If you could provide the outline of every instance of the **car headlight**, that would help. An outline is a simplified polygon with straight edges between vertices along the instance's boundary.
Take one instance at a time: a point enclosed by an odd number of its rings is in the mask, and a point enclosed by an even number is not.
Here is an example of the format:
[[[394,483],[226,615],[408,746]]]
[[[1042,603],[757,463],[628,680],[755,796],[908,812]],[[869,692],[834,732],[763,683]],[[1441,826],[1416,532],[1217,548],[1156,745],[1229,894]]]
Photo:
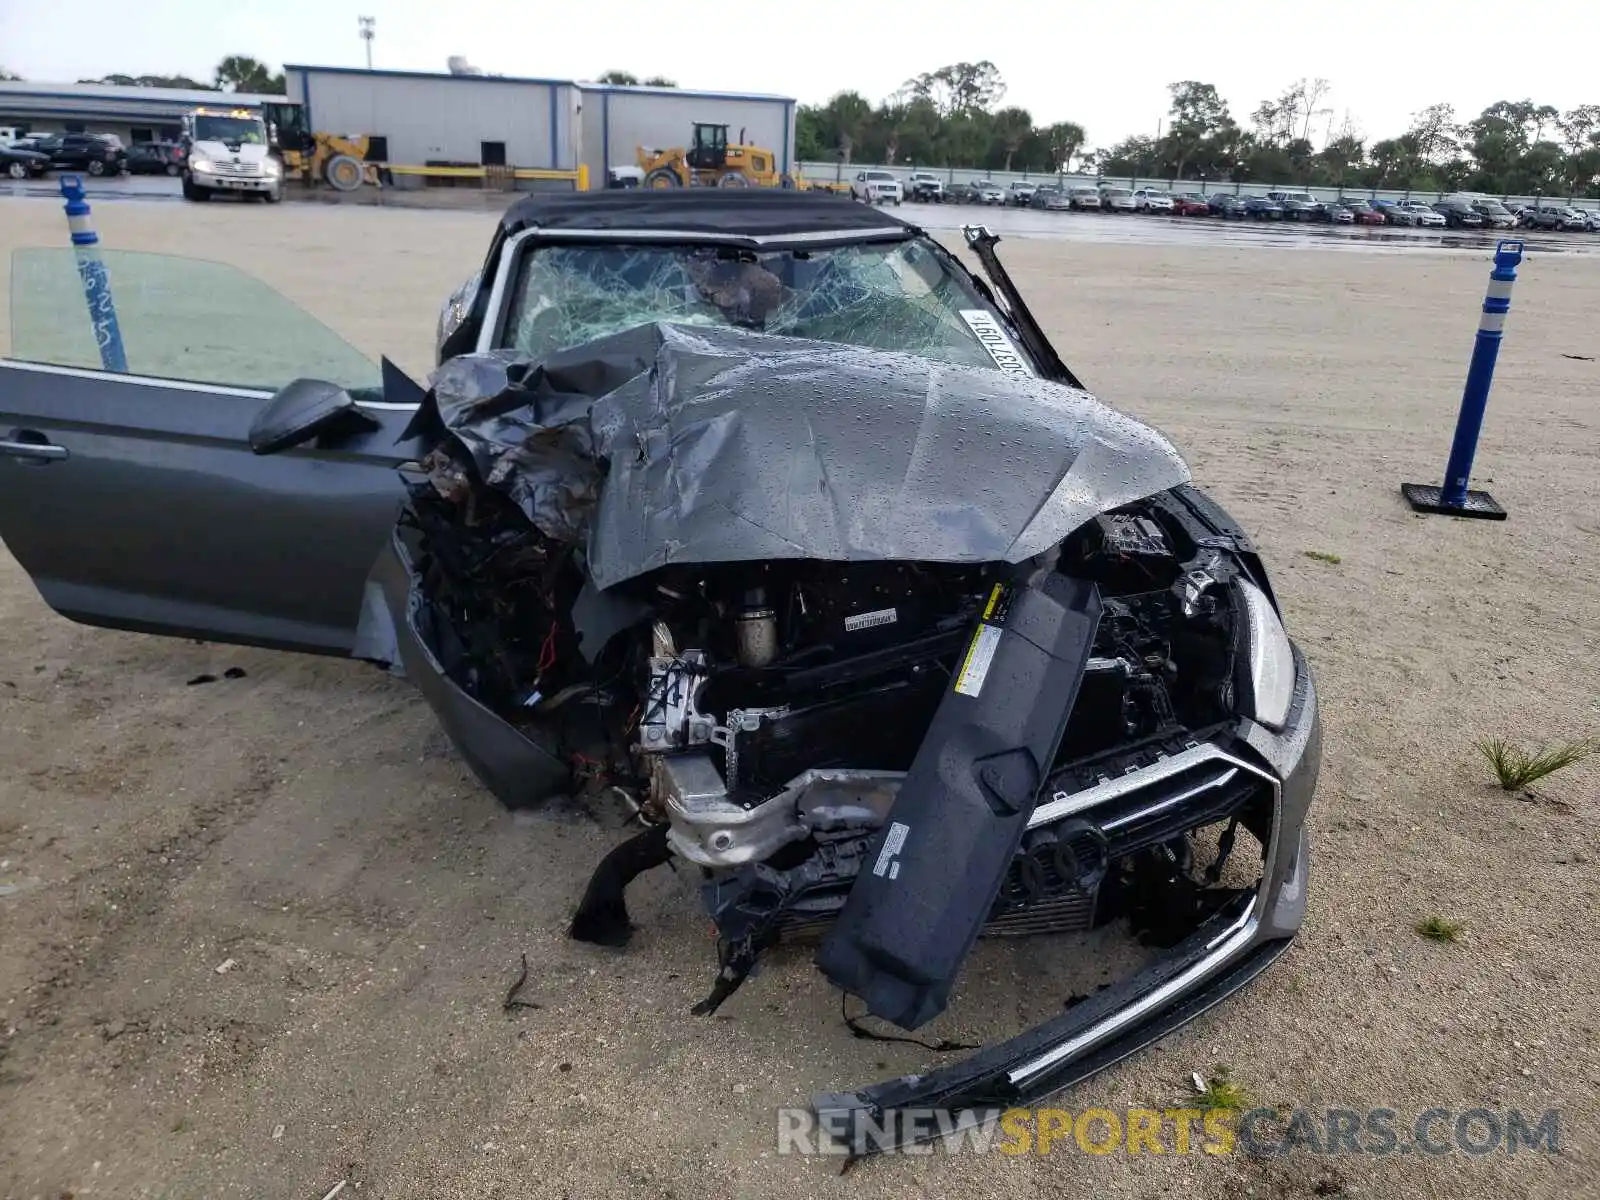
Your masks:
[[[189,164],[191,171],[202,172],[208,172],[212,170],[213,164],[210,160],[199,156],[194,156],[190,158]]]
[[[269,157],[263,161],[264,172],[267,176],[274,177],[280,176],[282,172],[282,165],[277,159]]]
[[[1286,723],[1294,691],[1295,667],[1292,647],[1278,615],[1263,592],[1248,580],[1240,579],[1237,583],[1245,607],[1248,663],[1253,691],[1254,715],[1257,722],[1274,730],[1281,730]]]

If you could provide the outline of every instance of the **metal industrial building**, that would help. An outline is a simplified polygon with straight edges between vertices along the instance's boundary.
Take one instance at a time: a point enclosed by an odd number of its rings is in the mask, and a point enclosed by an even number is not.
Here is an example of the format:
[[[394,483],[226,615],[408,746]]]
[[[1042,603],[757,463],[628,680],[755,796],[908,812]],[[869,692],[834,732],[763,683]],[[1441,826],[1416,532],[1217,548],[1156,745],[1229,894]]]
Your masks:
[[[795,100],[786,97],[593,84],[544,78],[357,69],[286,64],[288,98],[304,105],[310,129],[382,138],[370,156],[401,164],[475,164],[563,170],[586,166],[592,187],[603,187],[607,167],[634,164],[637,145],[663,147],[687,144],[694,122],[727,123],[731,141],[740,137],[772,149],[782,170],[792,170],[795,141]]]
[[[201,105],[215,105],[259,109],[263,103],[284,103],[285,97],[211,91],[89,84],[64,84],[0,81],[0,127],[14,128],[24,133],[102,132],[116,134],[125,143],[176,139],[180,133],[179,121],[184,112]]]
[[[0,82],[0,124],[33,133],[108,132],[127,142],[176,139],[181,115],[195,106],[223,104],[254,109],[287,102],[303,107],[306,130],[374,137],[368,158],[410,166],[499,166],[569,171],[585,166],[591,187],[604,187],[609,167],[635,165],[637,147],[688,146],[695,122],[727,124],[730,139],[771,148],[781,171],[794,171],[796,100],[782,96],[607,85],[567,80],[477,74],[379,70],[292,64],[284,66],[287,97],[159,88]]]
[[[686,145],[696,121],[729,125],[729,140],[771,148],[780,171],[792,172],[794,166],[796,101],[782,96],[717,93],[675,89],[582,84],[582,158],[596,187],[605,179],[604,168],[635,164],[638,146],[661,148]]]
[[[310,129],[336,134],[359,135],[382,139],[369,153],[369,157],[402,164],[480,164],[575,170],[579,97],[577,85],[570,81],[516,77],[357,69],[286,64],[285,71],[288,97],[303,104]]]

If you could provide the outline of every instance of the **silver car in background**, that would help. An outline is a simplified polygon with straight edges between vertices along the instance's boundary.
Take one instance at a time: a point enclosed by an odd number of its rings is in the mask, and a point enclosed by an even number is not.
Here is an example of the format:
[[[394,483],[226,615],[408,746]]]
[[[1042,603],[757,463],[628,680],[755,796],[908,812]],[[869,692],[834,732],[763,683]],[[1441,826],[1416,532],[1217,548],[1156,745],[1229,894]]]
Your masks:
[[[1024,181],[1012,181],[1006,193],[1006,204],[1012,206],[1027,207],[1038,187],[1035,183]]]
[[[1133,213],[1138,210],[1132,189],[1117,186],[1103,185],[1099,188],[1100,208],[1105,211]]]

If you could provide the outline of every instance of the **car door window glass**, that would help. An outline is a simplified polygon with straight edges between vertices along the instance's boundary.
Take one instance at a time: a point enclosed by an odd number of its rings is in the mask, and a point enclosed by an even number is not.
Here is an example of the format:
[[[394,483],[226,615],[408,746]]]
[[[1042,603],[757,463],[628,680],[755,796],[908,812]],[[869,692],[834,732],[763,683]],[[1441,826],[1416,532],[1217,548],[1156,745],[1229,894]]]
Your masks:
[[[102,253],[130,375],[271,391],[301,376],[327,380],[354,392],[381,391],[381,372],[376,365],[315,318],[259,280],[227,264],[151,253],[107,250]],[[27,248],[13,252],[11,275],[11,359],[97,371],[103,367],[73,249]]]

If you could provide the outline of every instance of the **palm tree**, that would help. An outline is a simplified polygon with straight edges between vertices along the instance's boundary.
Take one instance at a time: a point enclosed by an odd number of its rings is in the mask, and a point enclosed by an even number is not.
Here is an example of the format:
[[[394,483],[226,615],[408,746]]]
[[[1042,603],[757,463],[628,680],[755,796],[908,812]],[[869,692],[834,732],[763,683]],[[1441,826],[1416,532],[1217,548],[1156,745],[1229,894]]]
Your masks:
[[[1007,107],[996,112],[993,119],[994,132],[1005,151],[1004,169],[1007,173],[1011,170],[1013,158],[1033,129],[1031,116],[1026,110],[1016,107]]]
[[[1055,123],[1041,131],[1050,151],[1053,164],[1058,174],[1066,174],[1070,169],[1072,160],[1082,148],[1086,139],[1086,131],[1080,124],[1064,121]]]
[[[249,56],[229,55],[219,62],[214,73],[217,87],[226,91],[264,94],[281,94],[286,92],[285,80],[282,73],[275,74],[263,63]]]
[[[846,91],[835,95],[822,110],[821,115],[828,137],[841,152],[845,163],[851,162],[854,149],[859,145],[873,116],[872,106],[858,92]]]

